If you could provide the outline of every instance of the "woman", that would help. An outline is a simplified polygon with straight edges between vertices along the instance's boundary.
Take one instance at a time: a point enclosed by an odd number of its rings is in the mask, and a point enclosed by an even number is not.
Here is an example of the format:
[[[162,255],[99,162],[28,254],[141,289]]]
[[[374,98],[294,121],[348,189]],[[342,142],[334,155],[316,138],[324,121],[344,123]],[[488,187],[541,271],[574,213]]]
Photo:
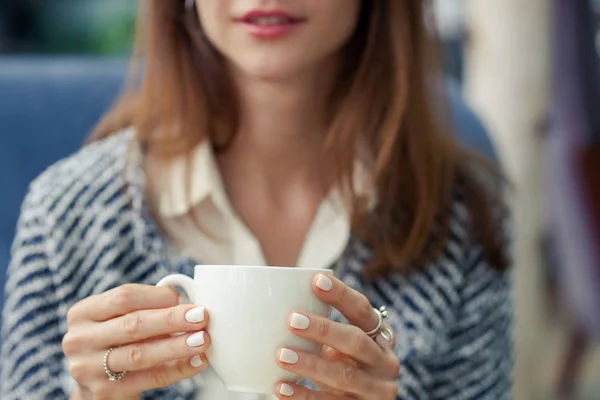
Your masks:
[[[77,154],[52,167],[33,183],[23,206],[9,274],[2,349],[2,399],[47,398],[257,399],[261,396],[226,393],[203,355],[210,343],[209,313],[199,305],[180,304],[177,293],[151,285],[173,271],[190,275],[194,264],[258,264],[324,268],[335,265],[336,277],[315,276],[314,293],[339,311],[332,322],[312,319],[304,331],[289,320],[292,332],[325,345],[319,358],[281,348],[274,356],[282,367],[308,378],[304,387],[281,381],[273,390],[278,399],[500,399],[509,398],[511,363],[511,313],[500,178],[474,157],[457,148],[448,133],[437,85],[438,75],[428,32],[426,3],[403,0],[196,0],[150,0],[142,3],[140,40],[146,64],[130,93],[101,123],[91,143]],[[385,330],[375,329],[381,319],[372,307],[387,306],[389,316]]]

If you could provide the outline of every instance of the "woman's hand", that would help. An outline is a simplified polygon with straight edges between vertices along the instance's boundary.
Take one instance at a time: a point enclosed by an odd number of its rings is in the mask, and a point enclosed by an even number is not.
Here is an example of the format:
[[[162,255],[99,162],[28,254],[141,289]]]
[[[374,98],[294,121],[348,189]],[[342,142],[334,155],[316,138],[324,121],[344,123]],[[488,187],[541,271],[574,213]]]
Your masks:
[[[125,285],[101,294],[92,296],[77,303],[68,312],[68,330],[63,340],[63,349],[68,361],[69,373],[79,383],[78,398],[87,399],[131,399],[148,390],[165,387],[179,381],[193,376],[205,369],[208,363],[203,354],[210,344],[209,335],[204,331],[208,317],[204,308],[191,305],[179,305],[179,295],[172,289],[141,285]],[[103,359],[108,350],[114,347],[107,360],[107,367],[115,373],[127,371],[126,375],[119,382],[111,382],[103,369]],[[185,334],[173,336],[176,332]]]
[[[320,356],[311,355],[294,349],[283,348],[279,350],[277,355],[280,366],[286,370],[311,379],[316,382],[322,391],[316,392],[288,382],[277,384],[276,393],[279,399],[316,400],[366,399],[395,400],[397,396],[397,379],[400,367],[399,361],[392,351],[394,343],[380,346],[364,332],[374,329],[377,325],[379,318],[367,298],[331,276],[318,273],[314,282],[314,291],[320,299],[340,311],[350,323],[350,325],[338,323],[322,317],[304,313],[293,313],[288,321],[291,329],[297,336],[324,344],[323,350]]]

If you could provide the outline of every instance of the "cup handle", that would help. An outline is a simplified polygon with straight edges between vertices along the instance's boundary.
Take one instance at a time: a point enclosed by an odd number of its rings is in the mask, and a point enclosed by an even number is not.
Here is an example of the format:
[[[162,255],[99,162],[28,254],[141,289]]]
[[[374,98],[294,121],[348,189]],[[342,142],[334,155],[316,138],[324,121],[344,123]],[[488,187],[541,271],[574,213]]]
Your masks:
[[[170,275],[160,280],[156,285],[158,287],[171,287],[169,288],[177,287],[181,287],[185,293],[192,303],[195,303],[194,288],[194,280],[186,275],[178,274],[173,274],[175,275]]]

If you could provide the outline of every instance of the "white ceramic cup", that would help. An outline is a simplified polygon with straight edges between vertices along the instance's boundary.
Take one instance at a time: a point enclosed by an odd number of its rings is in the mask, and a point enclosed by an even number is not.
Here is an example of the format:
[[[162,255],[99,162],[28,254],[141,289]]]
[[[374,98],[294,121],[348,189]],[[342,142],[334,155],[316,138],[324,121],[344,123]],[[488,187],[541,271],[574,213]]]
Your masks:
[[[237,392],[272,394],[278,381],[298,381],[299,377],[282,369],[276,362],[276,349],[283,346],[315,354],[320,351],[320,344],[297,337],[289,331],[287,321],[291,312],[298,311],[329,317],[331,308],[319,300],[312,291],[313,277],[318,273],[332,274],[332,270],[277,267],[249,266],[225,266],[197,265],[194,279],[183,275],[171,275],[162,279],[156,286],[182,287],[192,303],[206,307],[209,317],[208,330],[212,343],[206,354],[210,364],[223,382],[227,390]]]

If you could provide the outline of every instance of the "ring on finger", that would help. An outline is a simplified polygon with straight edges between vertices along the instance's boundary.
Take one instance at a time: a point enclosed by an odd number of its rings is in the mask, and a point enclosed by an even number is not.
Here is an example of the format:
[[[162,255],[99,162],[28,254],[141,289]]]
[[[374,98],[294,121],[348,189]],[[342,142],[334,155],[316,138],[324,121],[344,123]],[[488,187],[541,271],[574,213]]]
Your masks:
[[[376,327],[372,330],[366,333],[369,337],[375,341],[380,347],[387,348],[392,348],[395,344],[395,334],[392,328],[388,325],[383,323],[386,318],[387,320],[388,314],[387,309],[384,305],[379,309],[373,308],[378,317],[378,322]]]
[[[380,333],[383,327],[384,320],[386,319],[388,315],[387,308],[383,306],[379,309],[374,308],[375,313],[377,314],[378,320],[377,326],[372,330],[367,332],[366,333],[370,338],[375,339]]]
[[[111,347],[105,354],[103,360],[103,368],[105,372],[108,377],[110,382],[117,382],[121,380],[127,373],[127,371],[123,371],[118,373],[113,372],[108,366],[108,358],[111,353],[111,352],[115,350],[115,347]]]
[[[393,330],[389,325],[385,324],[382,328],[379,333],[374,339],[380,347],[390,349],[394,347],[395,343],[395,334]]]

